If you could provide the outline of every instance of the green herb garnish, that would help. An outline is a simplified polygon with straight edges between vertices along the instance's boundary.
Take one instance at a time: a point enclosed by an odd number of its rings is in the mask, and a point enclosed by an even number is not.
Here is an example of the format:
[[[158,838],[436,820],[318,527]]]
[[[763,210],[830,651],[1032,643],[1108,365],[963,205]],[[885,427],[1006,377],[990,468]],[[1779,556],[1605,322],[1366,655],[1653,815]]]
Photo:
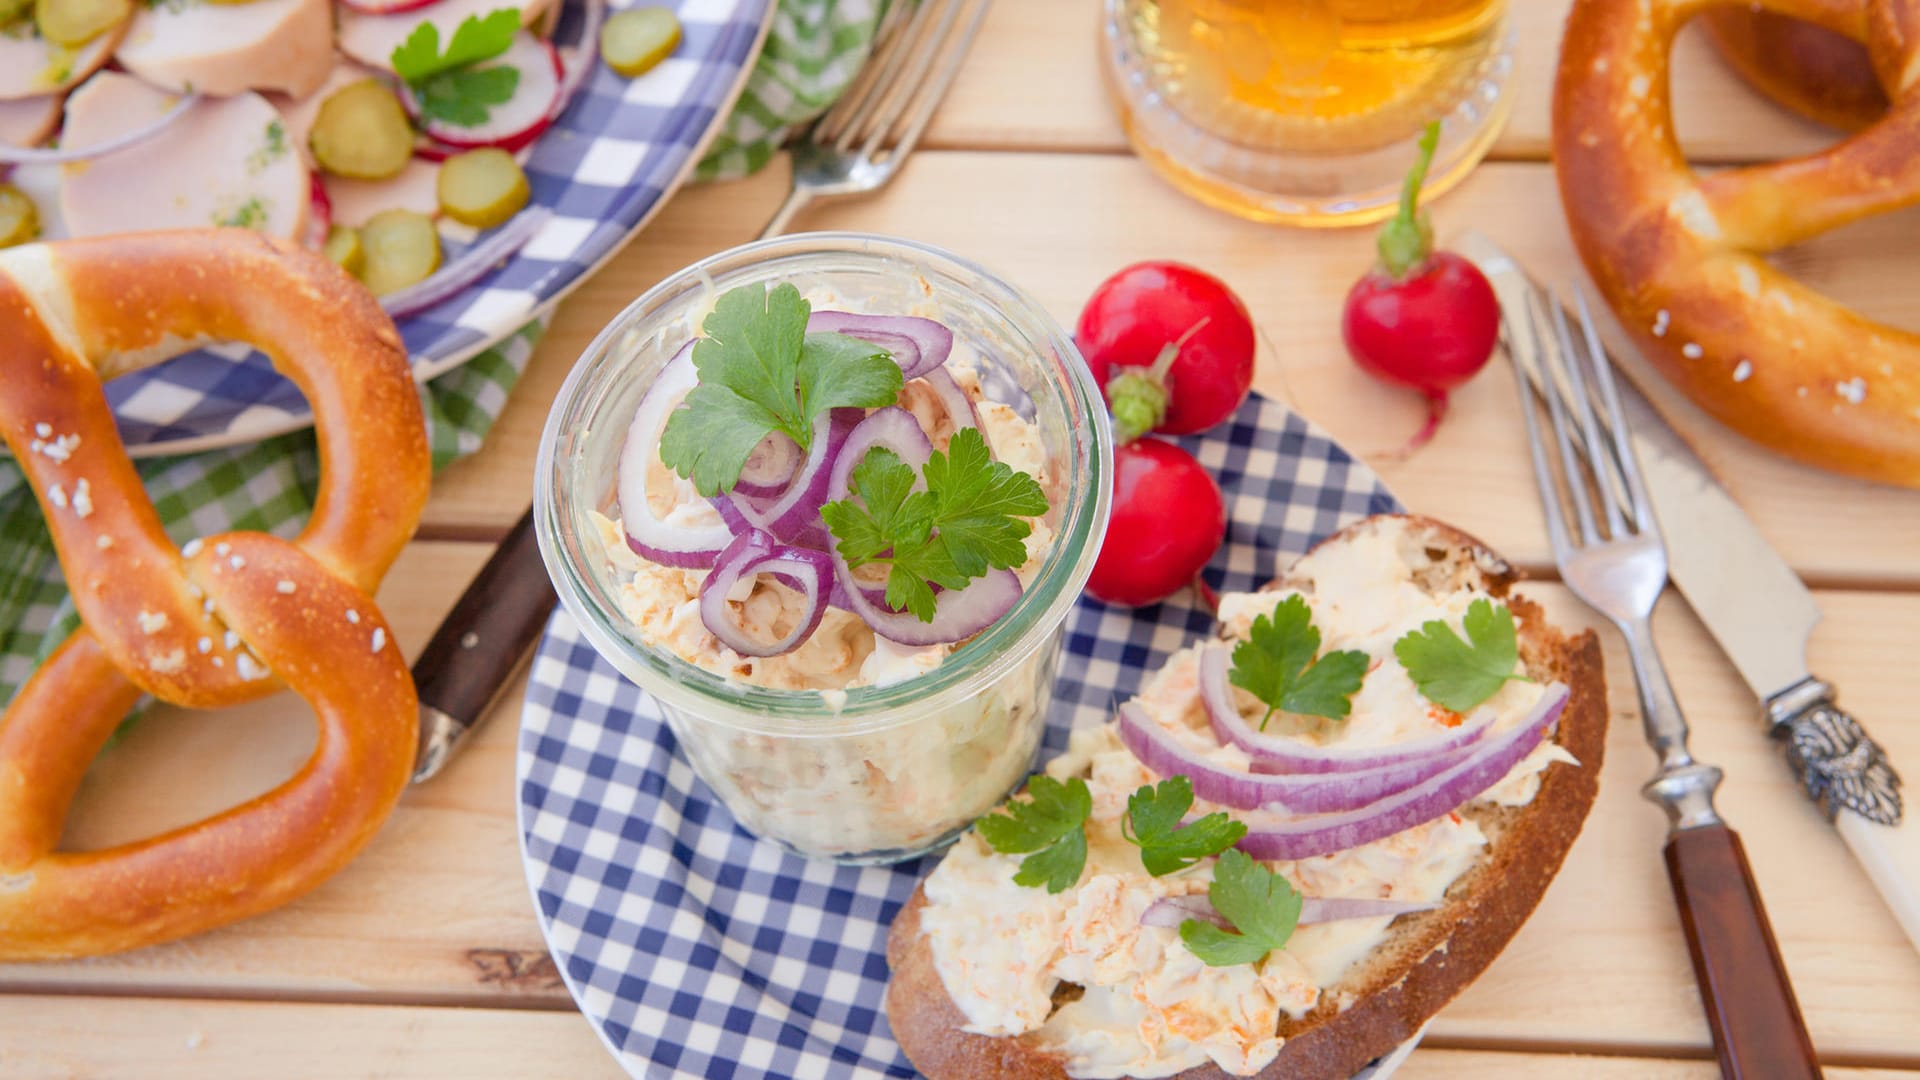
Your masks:
[[[212,223],[217,226],[259,230],[266,226],[269,214],[269,207],[260,197],[248,197],[248,199],[224,214],[217,211],[211,216]]]
[[[967,427],[953,434],[946,452],[935,451],[921,471],[925,489],[916,492],[914,470],[889,450],[874,448],[851,471],[851,498],[826,504],[821,513],[850,569],[874,563],[887,566],[886,604],[931,623],[936,613],[933,585],[956,590],[993,569],[1011,569],[1026,562],[1025,540],[1032,530],[1026,518],[1044,514],[1049,505],[1045,493],[1031,476],[993,459],[979,430]]]
[[[1088,853],[1084,824],[1092,809],[1091,795],[1084,780],[1074,777],[1063,783],[1043,774],[1036,774],[1026,786],[1030,800],[1009,799],[1004,814],[997,813],[981,818],[976,825],[983,839],[999,853],[1027,855],[1014,877],[1015,884],[1028,887],[1043,886],[1054,895],[1078,883]]]
[[[250,153],[246,161],[246,169],[250,175],[257,173],[287,154],[286,130],[282,120],[276,117],[265,125],[262,144]]]
[[[1180,774],[1163,780],[1157,785],[1143,785],[1129,798],[1126,818],[1123,822],[1123,835],[1140,848],[1143,865],[1155,877],[1185,869],[1205,857],[1215,855],[1232,846],[1247,833],[1247,826],[1222,812],[1211,813],[1183,827],[1179,823],[1195,801],[1189,777]]]
[[[1311,620],[1311,613],[1304,599],[1296,592],[1277,606],[1271,616],[1258,616],[1252,626],[1249,639],[1234,646],[1230,682],[1252,694],[1268,707],[1259,725],[1263,731],[1276,711],[1343,720],[1351,710],[1350,698],[1359,688],[1371,661],[1365,653],[1353,650],[1334,652],[1316,660],[1322,636]]]
[[[510,66],[478,68],[473,65],[505,53],[522,24],[519,8],[501,8],[482,15],[469,16],[456,27],[442,52],[438,27],[430,21],[422,21],[390,55],[390,64],[413,91],[422,117],[465,127],[477,127],[486,121],[491,107],[509,102],[517,88],[521,72]]]
[[[1398,640],[1393,652],[1426,698],[1454,712],[1465,712],[1481,704],[1509,680],[1533,681],[1517,670],[1518,656],[1516,626],[1510,609],[1483,598],[1472,601],[1463,620],[1468,640],[1464,640],[1442,620],[1432,620]]]
[[[709,497],[731,490],[755,447],[771,432],[784,432],[805,451],[811,448],[815,420],[820,414],[837,407],[875,408],[893,404],[903,384],[901,370],[882,349],[845,335],[805,331],[811,307],[792,284],[739,286],[722,295],[703,324],[704,337],[695,344],[692,356],[700,381],[671,415],[661,437],[661,461]]]
[[[1289,940],[1302,910],[1302,898],[1286,879],[1235,848],[1220,855],[1208,895],[1214,909],[1231,923],[1237,933],[1198,919],[1183,920],[1178,932],[1188,949],[1206,965],[1217,967],[1256,963]]]

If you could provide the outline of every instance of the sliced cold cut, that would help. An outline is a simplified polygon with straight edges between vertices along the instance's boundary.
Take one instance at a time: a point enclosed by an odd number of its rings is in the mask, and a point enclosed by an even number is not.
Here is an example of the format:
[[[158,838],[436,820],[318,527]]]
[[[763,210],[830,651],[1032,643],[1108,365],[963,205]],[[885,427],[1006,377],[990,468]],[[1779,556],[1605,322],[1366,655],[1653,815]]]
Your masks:
[[[394,48],[400,44],[423,22],[431,22],[438,28],[440,44],[443,50],[459,25],[469,17],[483,17],[490,12],[514,5],[496,0],[438,0],[430,6],[397,14],[368,14],[343,5],[338,8],[338,44],[341,51],[363,63],[391,72],[390,56]],[[527,0],[520,6],[522,26],[532,26],[551,5],[552,0]]]
[[[41,96],[0,102],[0,142],[17,147],[35,147],[57,128],[61,112],[61,97],[55,93]]]
[[[126,69],[156,85],[220,96],[235,95],[247,90],[276,90],[303,97],[320,86],[334,66],[330,0],[252,0],[246,3],[163,3],[138,6],[127,35],[114,55]]]
[[[28,20],[0,34],[0,102],[45,95],[78,84],[106,63],[125,32],[125,24],[106,32],[74,51],[42,39]]]
[[[164,136],[64,168],[60,205],[68,228],[74,236],[218,225],[241,226],[291,240],[302,240],[312,198],[306,161],[287,142],[284,120],[264,98],[251,92],[223,98],[204,98],[172,124]],[[68,96],[63,145],[81,147],[151,122],[174,105],[177,97],[118,72],[102,72]]]
[[[438,214],[437,180],[440,167],[438,163],[415,158],[396,177],[375,181],[357,180],[328,175],[322,177],[325,189],[332,206],[333,223],[345,226],[359,227],[376,214],[386,210],[403,209],[431,217]]]
[[[352,83],[360,81],[374,75],[373,69],[344,58],[336,57],[336,63],[322,84],[313,92],[297,98],[283,93],[273,93],[266,95],[268,101],[279,110],[285,122],[288,139],[313,164],[308,139],[321,105],[332,93]]]

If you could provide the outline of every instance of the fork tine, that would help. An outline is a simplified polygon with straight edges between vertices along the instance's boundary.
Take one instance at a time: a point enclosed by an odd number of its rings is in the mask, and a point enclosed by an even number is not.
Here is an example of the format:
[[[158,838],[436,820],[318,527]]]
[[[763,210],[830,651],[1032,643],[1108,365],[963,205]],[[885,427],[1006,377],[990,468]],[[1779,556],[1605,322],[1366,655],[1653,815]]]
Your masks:
[[[1558,392],[1549,392],[1545,395],[1550,420],[1560,454],[1567,498],[1574,508],[1583,544],[1591,545],[1600,541],[1574,437],[1571,431],[1567,404]],[[1567,359],[1556,340],[1544,340],[1540,353],[1544,382],[1550,388],[1567,381]]]
[[[1515,381],[1520,398],[1521,411],[1552,551],[1557,563],[1565,563],[1573,551],[1552,468],[1548,460],[1543,437],[1537,417],[1530,358],[1541,356],[1542,350],[1537,346],[1541,338],[1537,298],[1532,290],[1527,290],[1524,319],[1514,320],[1510,330],[1523,328],[1534,348],[1509,348],[1508,355],[1516,367],[1522,369]]]
[[[1575,289],[1575,295],[1578,311],[1592,356],[1596,377],[1611,425],[1615,452],[1632,504],[1633,516],[1642,534],[1657,537],[1660,533],[1640,470],[1637,455],[1631,443],[1628,426],[1613,373],[1612,361],[1606,352],[1599,347],[1597,333],[1584,289]]]
[[[947,44],[954,36],[955,25],[965,6],[964,0],[949,2],[929,0],[940,8],[939,20],[930,20],[932,26],[912,43],[912,57],[899,77],[878,98],[878,106],[867,119],[866,134],[859,151],[860,156],[870,161],[875,160],[893,127],[909,109],[921,88],[930,84],[939,74],[933,70]]]
[[[972,15],[961,28],[944,42],[946,49],[939,69],[931,73],[921,85],[905,119],[906,124],[891,151],[894,157],[902,157],[912,151],[958,73],[982,24],[989,0],[962,0],[963,5],[971,7]],[[867,154],[871,156],[871,142]],[[875,133],[876,141],[881,133]]]
[[[1617,501],[1607,473],[1607,450],[1602,441],[1592,402],[1592,395],[1583,369],[1592,361],[1582,355],[1583,343],[1576,341],[1567,321],[1564,301],[1557,290],[1552,295],[1551,310],[1557,339],[1569,380],[1572,418],[1583,439],[1586,455],[1604,511],[1610,537],[1625,536],[1622,504]]]
[[[872,51],[840,98],[814,125],[809,137],[819,144],[840,141],[839,149],[844,151],[851,142],[850,133],[857,130],[877,99],[890,89],[901,62],[917,32],[925,24],[927,13],[939,0],[894,0],[876,33]]]
[[[876,68],[875,78],[868,93],[852,107],[844,126],[832,138],[832,148],[842,153],[849,152],[855,144],[867,141],[874,131],[885,129],[897,113],[896,102],[908,91],[925,64],[920,55],[926,42],[937,43],[951,21],[954,8],[944,0],[921,0],[913,18],[898,32],[894,48],[871,64]]]

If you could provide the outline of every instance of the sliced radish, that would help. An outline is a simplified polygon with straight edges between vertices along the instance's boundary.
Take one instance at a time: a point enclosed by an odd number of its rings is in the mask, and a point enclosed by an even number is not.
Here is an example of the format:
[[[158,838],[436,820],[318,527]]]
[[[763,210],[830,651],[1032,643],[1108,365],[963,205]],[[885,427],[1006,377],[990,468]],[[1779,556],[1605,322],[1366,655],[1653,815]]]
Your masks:
[[[323,249],[332,224],[332,206],[330,198],[320,175],[316,172],[310,174],[310,210],[303,245],[310,250],[319,251]]]
[[[336,45],[341,52],[354,59],[382,70],[391,71],[391,55],[422,23],[431,22],[436,28],[443,49],[461,24],[469,17],[482,18],[496,10],[510,5],[499,0],[437,0],[424,8],[392,14],[371,14],[342,3],[337,9]],[[533,26],[553,4],[553,0],[526,0],[519,5],[522,26]]]
[[[402,92],[403,101],[430,138],[455,151],[493,146],[513,152],[533,142],[552,123],[563,74],[560,56],[550,43],[522,30],[502,55],[474,66],[478,69],[512,67],[521,73],[511,100],[489,108],[488,120],[475,127],[461,127],[439,119],[420,116],[419,104],[409,89]]]
[[[373,15],[382,15],[397,14],[417,10],[438,2],[438,0],[339,0],[343,6],[359,13]]]

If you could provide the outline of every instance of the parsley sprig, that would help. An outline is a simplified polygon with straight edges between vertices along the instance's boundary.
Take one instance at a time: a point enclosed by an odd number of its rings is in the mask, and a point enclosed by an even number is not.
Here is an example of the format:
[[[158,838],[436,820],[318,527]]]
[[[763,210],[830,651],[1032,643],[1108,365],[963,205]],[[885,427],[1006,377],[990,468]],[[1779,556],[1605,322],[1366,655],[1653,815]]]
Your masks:
[[[1230,682],[1252,694],[1268,707],[1259,725],[1263,731],[1276,711],[1343,720],[1351,710],[1350,698],[1359,688],[1370,663],[1367,654],[1355,650],[1335,651],[1317,659],[1322,637],[1303,598],[1296,592],[1280,603],[1271,615],[1256,617],[1248,639],[1234,646]]]
[[[1516,626],[1510,609],[1483,598],[1472,601],[1463,620],[1467,641],[1442,620],[1431,620],[1396,641],[1394,653],[1424,696],[1453,712],[1465,712],[1485,702],[1509,680],[1533,681],[1517,670],[1518,656]]]
[[[1126,818],[1122,821],[1123,836],[1140,848],[1143,865],[1152,876],[1158,877],[1190,867],[1204,857],[1218,854],[1240,840],[1249,829],[1223,812],[1210,813],[1182,827],[1180,822],[1195,801],[1190,778],[1177,774],[1154,785],[1143,785],[1129,798]]]
[[[1013,879],[1017,885],[1032,887],[1044,886],[1050,894],[1060,893],[1078,882],[1088,853],[1084,823],[1093,810],[1091,796],[1085,781],[1077,777],[1062,782],[1040,773],[1028,780],[1028,800],[1009,799],[1004,812],[982,817],[977,824],[981,837],[999,853],[1026,855]]]
[[[1286,879],[1235,848],[1221,854],[1207,895],[1216,911],[1233,925],[1233,932],[1196,918],[1183,921],[1178,932],[1189,950],[1206,965],[1217,967],[1256,963],[1288,941],[1296,927],[1302,908],[1302,898]]]
[[[1013,569],[1026,561],[1025,540],[1032,530],[1027,518],[1045,513],[1049,501],[1034,477],[993,459],[978,429],[957,430],[945,451],[935,451],[920,472],[924,487],[917,491],[913,468],[884,448],[871,449],[851,473],[851,498],[826,504],[821,512],[841,555],[853,569],[870,564],[887,565],[886,602],[895,609],[907,611],[930,623],[937,612],[933,585],[956,590],[993,569]]]
[[[521,10],[510,7],[468,17],[457,26],[442,51],[438,26],[424,19],[389,56],[391,67],[411,87],[422,117],[464,127],[476,127],[487,121],[490,108],[510,101],[517,88],[521,72],[510,66],[478,67],[480,63],[506,53],[521,25]]]
[[[787,434],[805,451],[811,448],[815,418],[834,407],[877,408],[895,403],[903,383],[901,371],[884,350],[845,335],[806,332],[811,307],[793,284],[739,286],[721,295],[703,324],[703,335],[691,354],[700,381],[668,419],[660,443],[661,460],[708,497],[731,490],[755,447],[774,430]]]

